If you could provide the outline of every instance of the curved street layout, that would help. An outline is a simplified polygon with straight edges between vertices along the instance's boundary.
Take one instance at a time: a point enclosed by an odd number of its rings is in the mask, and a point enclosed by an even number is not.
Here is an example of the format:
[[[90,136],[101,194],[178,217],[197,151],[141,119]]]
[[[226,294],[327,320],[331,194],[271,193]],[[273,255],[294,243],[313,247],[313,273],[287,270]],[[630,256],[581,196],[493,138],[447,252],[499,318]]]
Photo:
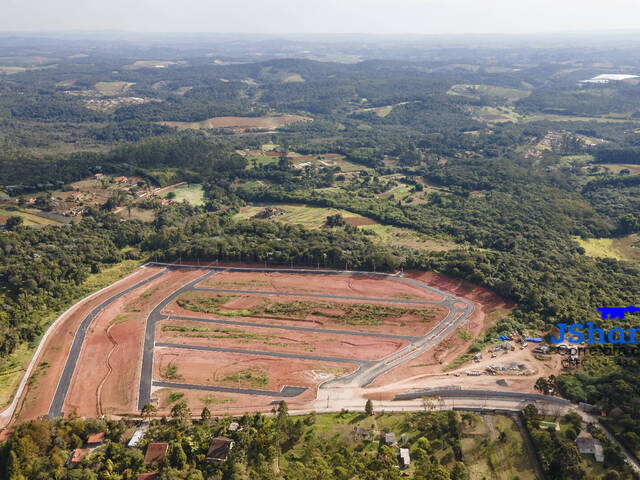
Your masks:
[[[269,357],[290,358],[354,364],[358,369],[346,376],[328,381],[320,385],[320,390],[335,387],[365,387],[386,372],[416,357],[437,344],[467,320],[474,310],[472,302],[416,281],[404,278],[398,274],[328,270],[220,267],[149,263],[147,267],[162,267],[163,271],[109,298],[96,307],[85,317],[77,330],[49,410],[50,417],[63,416],[63,408],[88,329],[95,317],[110,304],[119,298],[174,269],[199,269],[207,272],[180,288],[162,300],[148,316],[146,323],[138,398],[138,409],[151,401],[153,387],[160,388],[174,388],[287,398],[295,397],[306,391],[305,387],[285,386],[279,391],[237,388],[157,381],[153,380],[154,350],[165,348],[248,354]],[[444,305],[448,311],[446,317],[424,336],[399,335],[380,333],[280,325],[268,325],[252,322],[182,316],[171,317],[178,320],[217,323],[222,325],[247,326],[296,331],[341,334],[405,340],[410,343],[400,350],[379,360],[364,360],[314,355],[188,345],[155,342],[156,324],[170,317],[161,311],[181,294],[190,291],[208,291],[212,292],[302,297],[416,305]],[[253,290],[234,290],[197,287],[200,283],[218,272],[236,272],[275,273],[305,275],[342,275],[384,278],[407,283],[440,295],[443,299],[438,302],[434,301],[306,293],[295,293]]]
[[[242,394],[255,394],[249,389],[181,384],[170,382],[153,381],[153,358],[155,348],[166,348],[185,349],[234,353],[248,353],[265,356],[273,356],[356,364],[358,367],[356,371],[344,377],[325,382],[318,388],[325,389],[335,386],[367,386],[379,376],[395,367],[416,357],[437,344],[467,320],[475,308],[472,302],[416,281],[404,278],[398,275],[384,273],[323,270],[221,267],[181,266],[181,268],[195,268],[209,271],[207,273],[178,290],[164,300],[152,311],[147,320],[138,401],[138,409],[151,401],[152,387],[166,387],[194,389]],[[189,291],[207,291],[211,292],[284,296],[363,301],[386,303],[421,305],[441,305],[447,307],[448,313],[443,320],[424,336],[407,336],[337,330],[329,330],[290,326],[268,325],[267,328],[297,331],[305,331],[402,339],[411,342],[406,347],[380,360],[372,361],[331,357],[321,357],[304,354],[289,354],[238,349],[171,344],[155,344],[156,323],[169,317],[161,313],[166,306],[180,295]],[[200,282],[221,271],[239,272],[272,273],[315,275],[336,275],[365,276],[390,279],[410,284],[442,296],[443,300],[439,302],[431,301],[306,293],[297,293],[251,290],[236,290],[196,287]],[[285,387],[275,395],[269,395],[280,397],[293,397],[302,393],[299,387]],[[204,322],[243,326],[263,326],[265,325],[227,320],[208,319]],[[183,316],[175,317],[172,319],[202,321],[203,319]],[[176,265],[151,263],[150,266],[162,266],[175,269]]]

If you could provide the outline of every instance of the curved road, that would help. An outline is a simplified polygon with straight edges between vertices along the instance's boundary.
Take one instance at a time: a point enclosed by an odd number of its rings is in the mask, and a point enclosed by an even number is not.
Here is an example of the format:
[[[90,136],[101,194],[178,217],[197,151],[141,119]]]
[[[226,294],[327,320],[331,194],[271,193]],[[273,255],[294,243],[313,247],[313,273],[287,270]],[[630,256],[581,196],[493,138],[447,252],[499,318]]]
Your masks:
[[[359,361],[351,359],[338,359],[334,357],[321,358],[328,361],[339,361],[358,364],[359,368],[349,375],[323,383],[319,388],[325,389],[337,386],[367,386],[384,373],[418,356],[440,342],[460,325],[467,321],[475,308],[472,302],[416,281],[395,274],[333,270],[285,269],[242,267],[221,267],[182,265],[178,267],[206,270],[207,273],[170,295],[154,309],[147,319],[138,401],[138,409],[151,401],[152,386],[158,386],[159,382],[152,381],[156,323],[169,317],[160,313],[168,304],[181,294],[188,291],[212,291],[232,293],[305,297],[398,303],[403,304],[428,305],[442,305],[448,307],[448,313],[443,320],[424,336],[407,336],[402,338],[411,342],[406,347],[378,361]],[[267,273],[289,273],[295,274],[364,276],[391,279],[409,284],[437,294],[443,297],[442,301],[411,300],[370,297],[246,290],[220,289],[197,287],[200,282],[214,274],[221,271]],[[260,355],[275,355],[269,352],[177,345],[170,345],[175,348],[186,348],[198,350],[229,351],[235,353],[254,353]],[[232,322],[214,319],[201,319],[190,317],[178,317],[182,320],[207,321],[232,324]],[[295,358],[318,360],[316,356],[301,354],[296,354]],[[299,330],[306,327],[273,326],[271,328]],[[178,268],[175,264],[151,263],[148,265]],[[198,385],[183,384],[184,388],[198,389]],[[230,391],[240,394],[244,393],[243,389],[234,389]],[[390,337],[384,334],[362,334],[365,335]],[[462,309],[455,304],[464,304]],[[201,389],[206,390],[208,387],[202,385]],[[310,329],[315,332],[323,329]],[[285,357],[290,354],[278,354]],[[358,331],[351,334],[357,335]]]

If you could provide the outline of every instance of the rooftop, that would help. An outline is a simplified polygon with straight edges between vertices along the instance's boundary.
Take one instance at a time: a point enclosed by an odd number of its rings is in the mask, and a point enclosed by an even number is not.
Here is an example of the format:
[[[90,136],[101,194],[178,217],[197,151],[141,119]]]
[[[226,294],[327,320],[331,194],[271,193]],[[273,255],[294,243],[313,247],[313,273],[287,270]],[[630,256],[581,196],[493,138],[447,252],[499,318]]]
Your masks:
[[[164,459],[167,453],[168,449],[168,442],[150,442],[145,453],[144,462],[149,463],[160,462]]]

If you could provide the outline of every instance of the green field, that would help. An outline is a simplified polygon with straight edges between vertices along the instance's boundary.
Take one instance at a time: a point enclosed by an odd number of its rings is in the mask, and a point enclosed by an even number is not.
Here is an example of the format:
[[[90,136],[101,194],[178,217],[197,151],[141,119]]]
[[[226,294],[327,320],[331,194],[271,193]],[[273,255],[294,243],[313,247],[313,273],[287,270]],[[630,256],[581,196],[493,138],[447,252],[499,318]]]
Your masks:
[[[0,215],[9,217],[12,216],[20,216],[23,220],[23,225],[28,226],[37,226],[56,225],[60,225],[63,223],[52,219],[38,215],[33,211],[21,209],[4,208],[0,208]]]
[[[113,81],[111,82],[99,82],[94,85],[94,89],[100,93],[104,95],[114,95],[124,93],[135,83],[120,81]]]
[[[342,215],[345,220],[354,219],[368,220],[365,217],[345,210],[331,208],[315,207],[297,204],[266,204],[264,205],[257,205],[244,207],[234,218],[245,219],[251,218],[263,211],[267,206],[280,208],[288,213],[274,217],[275,220],[291,224],[300,224],[310,228],[321,228],[325,223],[327,216],[338,214]]]
[[[494,107],[484,106],[474,111],[473,115],[477,120],[489,123],[512,122],[517,123],[522,117],[510,108],[504,107]]]
[[[172,192],[174,195],[173,200],[177,202],[181,202],[185,201],[194,206],[200,206],[204,204],[205,200],[203,185],[201,184],[191,184],[187,185],[182,185],[160,195],[165,198]]]
[[[479,480],[492,478],[500,480],[510,480],[516,478],[523,480],[534,480],[537,476],[525,451],[522,437],[515,423],[510,417],[499,415],[482,417],[465,412],[462,416],[462,431],[461,438],[463,458],[469,473],[469,480]],[[500,438],[501,432],[505,433],[502,441]]]
[[[633,234],[624,237],[616,238],[602,238],[598,239],[594,238],[587,239],[583,239],[579,237],[573,237],[585,250],[585,254],[592,257],[605,258],[614,258],[619,260],[636,261],[640,261],[640,234]]]
[[[525,90],[488,85],[457,84],[459,85],[453,85],[447,93],[451,95],[471,96],[475,97],[480,95],[487,96],[494,98],[503,98],[510,102],[514,102],[530,95],[530,91]]]

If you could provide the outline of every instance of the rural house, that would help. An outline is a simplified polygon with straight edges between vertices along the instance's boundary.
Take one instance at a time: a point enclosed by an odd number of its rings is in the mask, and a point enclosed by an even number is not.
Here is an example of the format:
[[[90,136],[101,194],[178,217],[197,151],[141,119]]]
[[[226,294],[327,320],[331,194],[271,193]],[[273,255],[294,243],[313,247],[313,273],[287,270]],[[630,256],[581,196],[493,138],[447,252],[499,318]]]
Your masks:
[[[89,449],[84,448],[80,448],[78,449],[74,449],[71,453],[67,463],[69,465],[77,464],[78,463],[89,453]]]
[[[99,433],[94,433],[90,435],[89,436],[87,442],[88,447],[91,448],[95,448],[101,445],[104,441],[105,437],[105,433],[103,432],[97,432]]]
[[[168,449],[168,442],[151,442],[147,447],[144,459],[144,463],[159,463],[163,461],[167,453]]]
[[[604,462],[604,454],[602,444],[598,440],[591,437],[584,436],[576,438],[576,444],[578,449],[581,454],[593,454],[596,462]]]
[[[390,432],[384,434],[384,443],[389,446],[395,445],[397,443],[395,433]]]
[[[221,462],[226,461],[229,452],[233,446],[233,440],[225,437],[217,437],[213,439],[209,449],[206,456],[206,461],[212,461]]]
[[[400,448],[399,454],[400,464],[401,462],[401,467],[405,468],[409,467],[411,463],[409,449],[407,448]]]

